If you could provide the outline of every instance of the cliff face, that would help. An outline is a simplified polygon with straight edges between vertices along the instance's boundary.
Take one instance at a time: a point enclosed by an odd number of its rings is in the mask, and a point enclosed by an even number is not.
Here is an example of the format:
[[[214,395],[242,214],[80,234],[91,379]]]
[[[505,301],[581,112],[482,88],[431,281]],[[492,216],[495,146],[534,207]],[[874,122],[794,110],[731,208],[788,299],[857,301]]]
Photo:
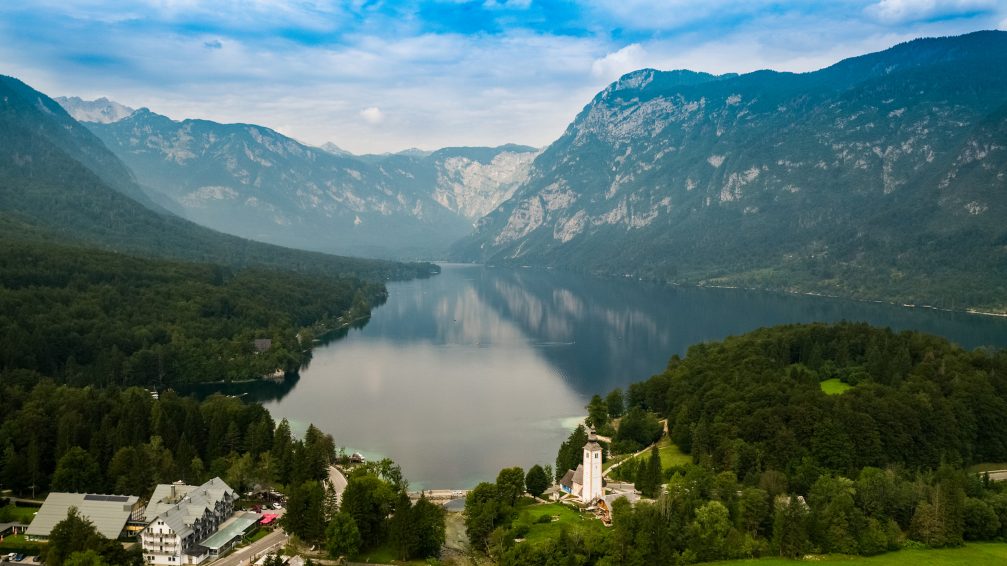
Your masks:
[[[628,274],[679,282],[770,287],[922,302],[992,304],[1003,300],[1004,247],[1007,233],[999,220],[1007,210],[1007,139],[1004,135],[1007,110],[1007,75],[995,70],[1007,67],[1007,32],[981,32],[960,37],[917,40],[804,75],[763,71],[738,76],[644,70],[626,75],[595,97],[558,140],[544,151],[512,198],[479,222],[476,233],[454,248],[459,257],[493,262],[565,267],[610,274]]]

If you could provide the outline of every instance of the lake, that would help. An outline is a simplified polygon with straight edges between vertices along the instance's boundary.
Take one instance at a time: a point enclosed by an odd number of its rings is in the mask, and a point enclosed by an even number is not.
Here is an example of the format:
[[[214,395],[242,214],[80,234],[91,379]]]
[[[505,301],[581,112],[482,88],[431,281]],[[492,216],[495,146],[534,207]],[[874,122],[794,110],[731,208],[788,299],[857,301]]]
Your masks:
[[[559,445],[585,413],[584,406],[594,393],[604,394],[661,371],[672,354],[684,354],[690,345],[781,323],[849,320],[940,334],[966,347],[1007,345],[1007,319],[815,297],[726,289],[678,288],[620,279],[600,279],[562,272],[444,264],[442,274],[429,279],[390,283],[388,303],[375,309],[368,324],[316,349],[311,362],[294,382],[253,393],[277,419],[288,418],[296,432],[313,423],[334,436],[338,445],[372,458],[390,457],[400,464],[414,489],[467,488],[481,481],[492,481],[502,467],[553,464]]]

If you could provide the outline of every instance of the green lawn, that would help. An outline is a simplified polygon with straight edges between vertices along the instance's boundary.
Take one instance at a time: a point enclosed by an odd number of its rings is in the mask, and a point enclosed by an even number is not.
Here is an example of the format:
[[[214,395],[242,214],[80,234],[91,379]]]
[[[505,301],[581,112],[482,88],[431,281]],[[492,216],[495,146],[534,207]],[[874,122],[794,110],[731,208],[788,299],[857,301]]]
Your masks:
[[[26,552],[33,555],[41,548],[41,543],[31,542],[27,541],[24,535],[11,535],[5,537],[0,544],[0,550],[4,553],[13,551],[20,552]]]
[[[671,441],[670,437],[664,436],[658,443],[659,454],[663,470],[674,467],[681,466],[692,463],[692,457],[682,452],[678,446]]]
[[[837,378],[833,378],[820,382],[820,386],[823,392],[829,395],[836,395],[841,394],[852,388],[852,386],[841,381]]]
[[[657,444],[662,467],[663,470],[692,463],[692,457],[681,451],[679,447],[673,443],[669,437],[666,435],[659,440]],[[621,466],[613,472],[612,479],[621,479],[627,481],[632,480],[621,473],[624,468]],[[649,459],[650,452],[648,450],[636,457],[642,459]],[[624,460],[627,458],[623,457],[620,459]]]
[[[792,566],[804,562],[818,566],[899,566],[903,565],[924,566],[962,566],[1007,564],[1007,543],[971,543],[961,548],[924,550],[906,550],[869,557],[831,556],[816,557],[812,560],[798,561],[776,558],[766,558],[755,560],[727,561],[712,563],[721,566],[736,566],[740,565],[763,566]]]
[[[628,458],[629,455],[620,454],[611,457],[604,462],[603,467],[603,472],[605,472],[614,465]]]
[[[535,542],[557,538],[564,526],[571,532],[582,530],[591,530],[604,531],[605,528],[601,521],[589,514],[583,514],[567,505],[556,503],[531,506],[522,509],[518,517],[513,524],[528,524],[530,529],[525,537],[526,542]],[[558,519],[548,523],[536,523],[543,516],[558,517]]]
[[[29,524],[34,519],[34,514],[38,511],[39,507],[20,507],[10,504],[0,509],[0,522],[17,522],[25,524]]]

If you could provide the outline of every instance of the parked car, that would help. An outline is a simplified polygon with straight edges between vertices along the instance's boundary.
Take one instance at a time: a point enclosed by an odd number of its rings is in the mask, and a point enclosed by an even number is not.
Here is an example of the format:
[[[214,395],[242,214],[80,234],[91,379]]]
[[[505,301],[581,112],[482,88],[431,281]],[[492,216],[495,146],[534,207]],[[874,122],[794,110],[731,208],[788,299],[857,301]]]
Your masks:
[[[19,553],[14,556],[14,561],[19,562],[23,561],[25,557],[25,555],[21,553]]]

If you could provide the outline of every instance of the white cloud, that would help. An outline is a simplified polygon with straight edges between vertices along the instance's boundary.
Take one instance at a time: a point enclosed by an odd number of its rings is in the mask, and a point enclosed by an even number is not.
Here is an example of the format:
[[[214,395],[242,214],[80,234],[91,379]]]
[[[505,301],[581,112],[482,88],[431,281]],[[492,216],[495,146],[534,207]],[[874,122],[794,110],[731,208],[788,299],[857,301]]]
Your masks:
[[[139,0],[132,8],[140,25],[108,23],[111,11],[98,0],[37,0],[48,7],[42,17],[19,20],[17,10],[0,1],[0,67],[50,95],[105,96],[132,107],[145,106],[176,119],[203,118],[221,122],[255,123],[277,128],[311,145],[331,141],[354,152],[386,152],[414,146],[429,149],[457,145],[496,145],[512,141],[540,147],[553,142],[596,93],[623,74],[645,67],[715,72],[745,72],[764,68],[808,72],[847,57],[878,50],[915,37],[959,34],[978,29],[1007,28],[1007,10],[985,12],[980,16],[888,24],[864,8],[881,4],[878,0],[844,0],[835,3],[765,0],[747,2],[666,0],[597,0],[584,9],[585,29],[576,35],[503,24],[499,33],[450,32],[423,26],[418,11],[392,17],[371,17],[367,7],[378,3],[332,1],[231,0],[209,3],[186,0]],[[506,7],[539,9],[538,2],[490,0],[504,9],[501,22],[509,22]],[[274,33],[275,29],[308,30],[303,41]],[[177,30],[195,12],[195,32]],[[142,1],[154,7],[143,13]]]
[[[532,3],[532,0],[485,0],[483,6],[488,9],[496,9],[500,8],[513,9],[526,9],[530,7]]]
[[[880,21],[888,24],[926,20],[939,16],[952,16],[971,13],[983,10],[992,10],[998,6],[997,0],[879,0],[878,2],[867,7],[864,12]]]
[[[377,107],[367,107],[358,114],[367,122],[375,125],[381,123],[385,117],[383,112]]]
[[[645,67],[646,50],[638,43],[633,43],[614,52],[608,53],[604,57],[594,60],[591,66],[591,73],[594,77],[610,81],[614,80],[627,73]]]
[[[998,29],[1003,31],[1007,31],[1007,19],[1005,19],[999,23]]]

